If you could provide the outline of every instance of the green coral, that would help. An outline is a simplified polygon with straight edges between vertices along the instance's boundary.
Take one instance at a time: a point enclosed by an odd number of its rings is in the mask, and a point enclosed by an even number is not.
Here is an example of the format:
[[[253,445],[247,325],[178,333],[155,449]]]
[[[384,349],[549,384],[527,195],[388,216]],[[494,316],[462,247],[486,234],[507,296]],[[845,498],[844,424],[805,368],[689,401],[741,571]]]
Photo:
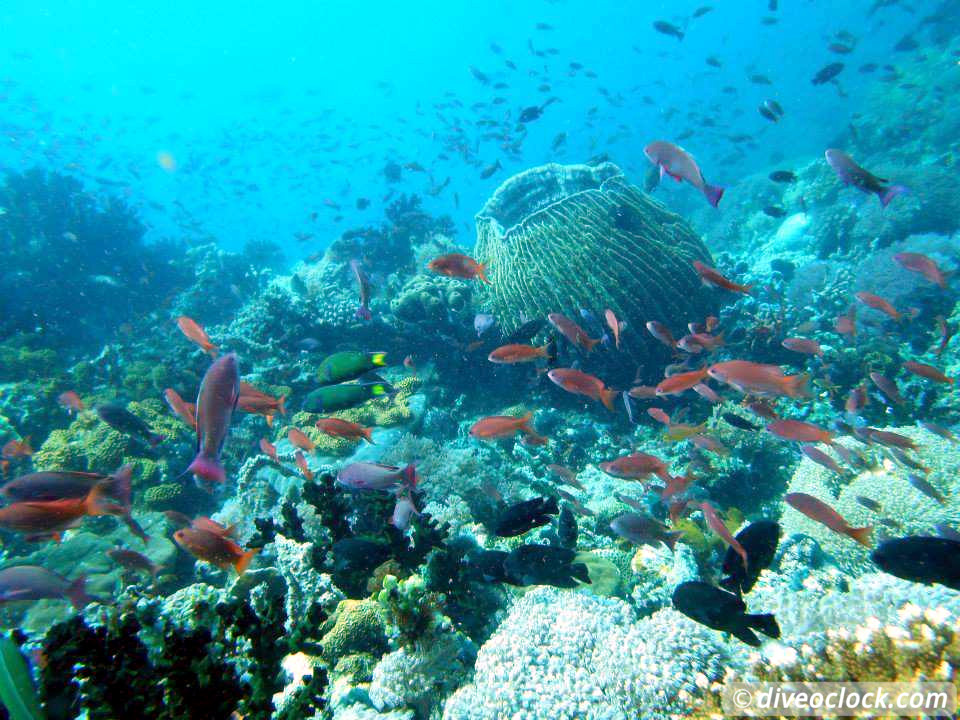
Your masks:
[[[345,677],[353,684],[366,683],[371,681],[373,671],[378,661],[377,656],[367,653],[354,653],[338,659],[331,672],[332,676],[339,678]]]
[[[339,658],[358,653],[364,653],[381,656],[387,649],[386,627],[381,605],[371,600],[342,600],[334,614],[327,622],[329,628],[321,638],[322,656],[329,665],[335,665]]]
[[[183,490],[182,486],[178,483],[162,483],[150,487],[144,492],[143,499],[144,503],[153,509],[165,507],[174,501],[182,494]]]
[[[27,379],[37,380],[56,374],[58,358],[56,352],[50,349],[43,349],[33,350],[24,346],[15,340],[0,343],[0,382],[9,382]]]
[[[451,621],[441,612],[444,595],[429,591],[422,576],[415,574],[403,580],[399,580],[390,574],[384,577],[381,590],[376,594],[376,601],[382,609],[387,620],[387,631],[392,644],[399,646],[417,644],[441,630],[450,627]]]
[[[629,184],[615,164],[605,163],[595,166],[549,164],[522,172],[503,183],[477,215],[477,259],[488,266],[487,274],[492,284],[483,286],[484,301],[494,310],[505,333],[515,330],[525,319],[560,312],[576,318],[580,308],[612,309],[620,319],[638,328],[651,319],[674,324],[680,319],[702,318],[711,313],[715,304],[691,265],[695,259],[711,264],[709,252],[687,223]],[[650,354],[664,351],[648,333],[633,332],[623,335],[621,347],[624,357],[648,366]]]

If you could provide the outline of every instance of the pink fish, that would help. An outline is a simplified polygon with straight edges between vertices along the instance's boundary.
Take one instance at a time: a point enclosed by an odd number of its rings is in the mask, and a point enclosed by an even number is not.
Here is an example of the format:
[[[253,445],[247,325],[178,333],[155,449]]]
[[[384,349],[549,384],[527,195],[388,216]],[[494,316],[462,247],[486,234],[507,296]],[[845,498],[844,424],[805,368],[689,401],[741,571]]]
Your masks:
[[[646,146],[644,150],[645,154],[652,163],[660,168],[661,178],[665,173],[679,182],[685,180],[705,195],[708,201],[713,207],[717,207],[724,192],[723,188],[711,185],[706,182],[701,171],[693,157],[687,152],[678,146],[665,141],[654,141]]]
[[[876,194],[879,198],[883,207],[887,206],[894,197],[909,192],[908,188],[902,185],[890,185],[888,180],[875,176],[857,164],[849,155],[838,149],[828,149],[825,153],[826,160],[837,175],[845,185],[852,185],[863,192]]]
[[[229,429],[231,418],[239,397],[239,377],[236,354],[230,353],[213,362],[206,372],[202,381],[196,405],[197,433],[197,454],[187,470],[199,478],[213,482],[223,483],[226,479],[225,472],[220,462],[220,454]]]

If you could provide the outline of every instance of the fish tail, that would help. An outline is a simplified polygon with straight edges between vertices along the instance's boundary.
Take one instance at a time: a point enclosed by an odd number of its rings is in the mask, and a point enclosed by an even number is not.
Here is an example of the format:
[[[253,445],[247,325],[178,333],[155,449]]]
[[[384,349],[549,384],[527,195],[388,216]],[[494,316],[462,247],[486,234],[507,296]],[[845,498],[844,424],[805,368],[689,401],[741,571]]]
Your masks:
[[[373,427],[369,427],[362,430],[362,434],[364,438],[368,443],[372,444],[376,444],[372,438],[372,433]]]
[[[162,435],[154,433],[150,435],[149,439],[149,443],[152,448],[154,448],[162,442],[164,441],[165,437]]]
[[[261,548],[254,548],[243,553],[234,564],[234,567],[238,574],[242,575],[247,569],[250,563],[259,552]]]
[[[410,490],[415,490],[419,479],[416,473],[416,467],[415,463],[411,463],[403,469],[403,477],[405,483]]]
[[[869,547],[872,545],[871,540],[871,536],[873,528],[871,525],[858,528],[850,528],[848,534],[855,540],[862,545]]]
[[[355,317],[369,322],[372,318],[372,314],[370,310],[365,305],[361,304],[357,309],[355,313]]]
[[[612,412],[615,412],[614,406],[614,402],[620,392],[606,388],[605,388],[600,391],[600,399],[606,408]]]
[[[584,342],[585,348],[587,353],[591,352],[594,347],[595,346],[602,341],[602,338],[592,339],[594,338],[585,337]]]
[[[272,414],[268,414],[264,416],[266,422],[268,426],[268,428],[273,428],[273,421],[274,419]]]
[[[666,534],[666,535],[663,541],[668,547],[671,551],[671,552],[675,551],[675,547],[678,540],[682,538],[684,534],[682,531],[674,531]]]
[[[95,485],[89,492],[84,501],[84,508],[86,515],[95,516],[111,514],[120,515],[125,514],[128,510],[124,506],[103,502],[108,489],[110,482],[105,482]]]
[[[371,354],[370,358],[370,362],[375,366],[379,367],[383,367],[387,366],[386,353],[384,352],[376,352]]]
[[[489,285],[492,285],[492,283],[488,278],[485,273],[487,266],[484,262],[477,265],[476,272],[476,276],[483,282]]]
[[[779,626],[773,614],[766,613],[764,614],[749,614],[745,615],[748,626],[758,631],[771,638],[779,638],[781,633]]]
[[[114,474],[110,476],[110,484],[109,491],[111,495],[121,502],[122,505],[129,509],[131,505],[131,481],[133,468],[133,464],[125,464],[118,469]]]
[[[887,207],[891,200],[899,195],[910,193],[909,188],[902,185],[895,185],[882,189],[877,193],[883,207]]]
[[[533,411],[528,411],[518,420],[518,429],[529,434],[536,434],[530,425],[533,418]]]
[[[809,390],[808,386],[810,378],[809,374],[805,373],[784,378],[784,392],[790,397],[798,398],[799,397],[809,397]]]
[[[211,344],[207,350],[208,354],[210,355],[212,359],[217,359],[219,352],[219,347]]]
[[[65,594],[69,599],[71,603],[76,610],[81,610],[93,600],[86,592],[85,586],[86,580],[86,576],[81,574],[65,589]]]
[[[221,465],[215,460],[208,458],[199,453],[188,467],[186,472],[191,473],[200,478],[213,482],[222,483],[226,481],[225,471]]]
[[[724,193],[725,189],[721,187],[705,184],[704,187],[704,193],[709,202],[713,207],[717,207]]]
[[[281,416],[286,414],[285,404],[286,396],[280,396],[278,403],[278,411]]]

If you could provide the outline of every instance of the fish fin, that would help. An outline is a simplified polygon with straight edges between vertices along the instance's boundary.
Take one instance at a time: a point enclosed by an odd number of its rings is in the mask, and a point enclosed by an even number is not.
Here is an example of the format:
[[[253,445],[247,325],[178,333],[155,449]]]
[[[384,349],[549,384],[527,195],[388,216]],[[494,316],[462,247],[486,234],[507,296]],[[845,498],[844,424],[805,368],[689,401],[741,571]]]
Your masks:
[[[419,479],[416,473],[416,468],[415,463],[411,463],[404,468],[403,473],[404,480],[410,490],[415,490]]]
[[[376,352],[371,354],[370,360],[373,365],[379,367],[383,367],[387,366],[386,356],[386,352]]]
[[[286,414],[285,404],[286,396],[280,396],[278,403],[278,411],[281,416]]]
[[[868,547],[872,547],[871,536],[873,528],[871,525],[858,528],[850,528],[849,535],[860,544]]]
[[[675,551],[675,547],[678,540],[682,538],[685,534],[681,531],[674,531],[666,534],[666,535],[663,541],[668,547],[671,551],[671,552]]]
[[[787,377],[784,381],[784,390],[787,395],[794,398],[803,397],[809,397],[809,391],[808,384],[811,377],[806,373],[796,375]]]
[[[83,505],[86,514],[91,516],[108,515],[106,514],[122,515],[129,511],[127,507],[110,503],[103,503],[110,482],[104,482],[98,484],[91,489],[85,499]]]
[[[187,469],[187,472],[192,473],[200,478],[214,482],[222,483],[226,481],[225,471],[221,465],[215,460],[208,459],[199,453]]]
[[[261,548],[254,548],[243,553],[238,560],[234,563],[234,567],[239,575],[242,575],[247,569],[250,563],[259,552]]]
[[[363,428],[362,432],[363,436],[368,443],[372,444],[376,444],[372,438],[372,433],[373,427]]]
[[[131,481],[133,468],[133,464],[124,464],[110,476],[110,494],[118,500],[127,508],[129,509],[131,505]]]
[[[483,282],[489,285],[492,285],[492,283],[488,278],[485,273],[487,265],[482,263],[477,265],[476,276]]]
[[[602,342],[602,338],[592,339],[594,338],[584,337],[584,343],[586,346],[586,352],[589,353],[598,343]]]
[[[586,584],[592,584],[592,580],[590,578],[588,566],[584,563],[572,563],[570,566],[570,574],[572,578]]]
[[[877,192],[883,207],[887,207],[891,200],[899,195],[909,193],[909,188],[902,185],[894,185]]]
[[[219,352],[219,347],[211,344],[207,351],[211,358],[212,359],[217,359]]]
[[[717,207],[724,193],[725,189],[721,187],[705,184],[704,187],[704,193],[709,202],[713,207]]]
[[[557,345],[555,337],[551,337],[551,338],[544,347],[547,366],[551,367],[555,365],[557,361]]]
[[[65,589],[65,594],[69,599],[71,603],[76,610],[81,610],[93,600],[86,592],[85,588],[86,576],[81,574]]]
[[[551,496],[543,506],[543,510],[544,514],[557,514],[559,511],[559,507],[558,502],[556,497]]]
[[[520,419],[519,417],[518,428],[522,431],[531,434],[536,434],[530,426],[533,416],[533,412],[528,410]]]
[[[759,637],[748,627],[745,624],[744,626],[731,629],[730,632],[741,641],[753,647],[759,647],[762,643]]]
[[[780,637],[781,633],[780,628],[773,614],[766,613],[764,614],[749,614],[745,615],[746,620],[749,627],[754,629],[769,637],[776,639]]]
[[[268,428],[272,428],[273,426],[273,416],[272,414],[268,414],[264,416],[268,426]]]
[[[618,391],[605,388],[600,391],[600,400],[608,410],[615,413],[614,401],[618,395]]]
[[[165,436],[155,433],[150,435],[149,442],[150,446],[154,449],[158,445],[165,440]]]
[[[370,391],[373,397],[389,394],[386,385],[378,383],[373,385],[372,384]]]
[[[732,576],[721,579],[718,583],[719,587],[737,595],[741,595],[741,589],[740,584],[736,578]]]

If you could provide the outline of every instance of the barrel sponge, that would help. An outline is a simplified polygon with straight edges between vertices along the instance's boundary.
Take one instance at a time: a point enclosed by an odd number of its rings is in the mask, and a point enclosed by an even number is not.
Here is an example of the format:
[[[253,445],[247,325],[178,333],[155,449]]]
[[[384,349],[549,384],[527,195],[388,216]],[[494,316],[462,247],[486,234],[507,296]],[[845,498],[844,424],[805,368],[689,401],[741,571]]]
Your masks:
[[[527,170],[504,181],[476,216],[478,260],[488,265],[487,274],[492,284],[481,289],[506,333],[515,329],[526,320],[558,311],[578,319],[580,307],[600,313],[608,307],[637,331],[624,334],[622,349],[635,361],[648,359],[651,351],[661,352],[646,332],[639,332],[648,320],[658,320],[676,329],[706,316],[714,309],[713,294],[702,286],[692,266],[694,260],[711,263],[709,252],[688,224],[627,182],[618,167],[609,162],[594,166],[549,164]]]

